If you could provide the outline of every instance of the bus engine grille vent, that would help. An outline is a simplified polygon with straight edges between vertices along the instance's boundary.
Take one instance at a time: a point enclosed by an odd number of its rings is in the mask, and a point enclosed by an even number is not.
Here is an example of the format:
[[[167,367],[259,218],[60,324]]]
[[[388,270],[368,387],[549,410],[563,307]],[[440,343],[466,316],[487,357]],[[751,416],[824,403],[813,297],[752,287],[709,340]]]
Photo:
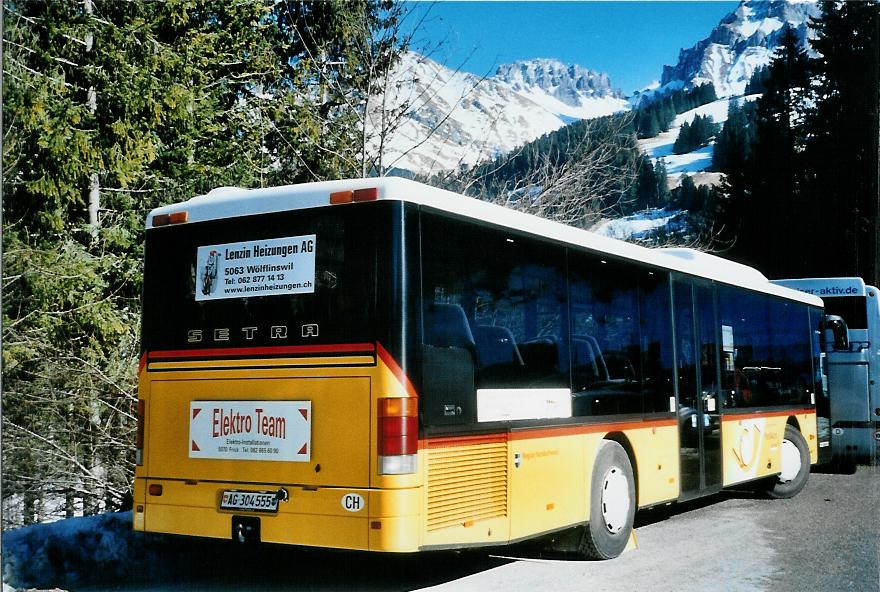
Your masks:
[[[473,445],[428,449],[428,487],[427,530],[433,531],[448,527],[507,515],[507,445],[505,440]]]

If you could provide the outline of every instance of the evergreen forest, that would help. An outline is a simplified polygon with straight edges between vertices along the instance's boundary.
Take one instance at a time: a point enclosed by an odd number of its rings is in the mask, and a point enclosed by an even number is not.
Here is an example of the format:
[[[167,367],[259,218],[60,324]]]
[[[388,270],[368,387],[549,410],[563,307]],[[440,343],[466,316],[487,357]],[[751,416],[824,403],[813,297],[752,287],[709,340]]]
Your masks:
[[[133,473],[144,221],[152,208],[192,197],[219,186],[258,187],[363,175],[373,167],[364,115],[379,80],[406,46],[399,32],[401,8],[386,1],[275,2],[210,0],[128,1],[5,0],[3,7],[3,299],[2,303],[3,421],[3,527],[130,506]]]

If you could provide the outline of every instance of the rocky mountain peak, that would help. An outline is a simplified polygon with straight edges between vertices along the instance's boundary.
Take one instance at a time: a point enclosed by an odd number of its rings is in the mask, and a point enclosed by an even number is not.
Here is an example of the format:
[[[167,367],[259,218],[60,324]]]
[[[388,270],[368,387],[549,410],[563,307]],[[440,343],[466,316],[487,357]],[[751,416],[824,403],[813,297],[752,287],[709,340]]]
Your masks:
[[[787,27],[792,28],[806,48],[807,43],[809,18],[819,14],[818,6],[813,2],[789,2],[778,0],[742,0],[735,10],[723,18],[707,37],[690,48],[681,50],[677,64],[664,67],[661,81],[661,85],[695,86],[707,83],[715,84],[716,94],[723,97],[742,93],[750,77],[756,69],[769,63]]]
[[[539,59],[525,60],[499,66],[494,77],[509,84],[517,91],[538,88],[569,105],[578,105],[583,96],[623,98],[622,93],[612,88],[609,76],[605,73],[593,71],[578,65],[567,65],[555,59]]]

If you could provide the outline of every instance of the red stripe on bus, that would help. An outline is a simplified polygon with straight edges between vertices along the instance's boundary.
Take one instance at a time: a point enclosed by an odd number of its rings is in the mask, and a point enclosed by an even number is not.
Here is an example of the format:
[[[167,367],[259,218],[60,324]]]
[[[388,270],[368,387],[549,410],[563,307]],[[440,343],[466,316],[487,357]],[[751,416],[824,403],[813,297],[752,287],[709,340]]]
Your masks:
[[[721,416],[722,422],[737,421],[737,420],[763,418],[808,414],[814,414],[816,409],[789,409],[789,410],[734,414],[726,414]]]
[[[439,437],[420,441],[421,447],[426,448],[440,448],[454,446],[473,445],[503,443],[508,441],[508,433],[502,433],[500,434],[479,435],[452,437]]]
[[[376,344],[376,350],[379,358],[405,388],[408,395],[414,397],[418,397],[416,390],[403,370],[390,354],[378,341]]]
[[[371,343],[360,343],[356,344],[335,344],[300,346],[282,346],[235,348],[196,349],[188,350],[164,350],[149,352],[149,360],[209,357],[246,356],[273,355],[282,354],[333,353],[352,353],[375,352],[375,346]]]
[[[662,419],[660,420],[649,420],[612,423],[587,424],[572,426],[558,426],[530,429],[521,431],[511,432],[511,440],[519,440],[585,434],[600,432],[678,426],[677,419]]]
[[[461,446],[489,443],[497,443],[509,440],[521,440],[573,435],[624,430],[677,426],[677,419],[660,419],[612,423],[604,423],[528,428],[505,433],[452,437],[446,436],[434,438],[429,438],[420,442],[421,448],[431,448]]]

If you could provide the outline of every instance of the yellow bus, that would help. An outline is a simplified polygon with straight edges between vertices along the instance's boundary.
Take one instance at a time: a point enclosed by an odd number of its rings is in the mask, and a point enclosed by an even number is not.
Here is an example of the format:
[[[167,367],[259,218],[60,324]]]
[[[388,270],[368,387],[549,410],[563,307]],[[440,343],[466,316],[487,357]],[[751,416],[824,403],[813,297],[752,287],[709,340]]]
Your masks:
[[[753,269],[688,249],[649,250],[399,178],[323,182],[256,190],[226,188],[151,212],[147,219],[134,521],[135,530],[228,539],[387,552],[502,545],[544,535],[576,537],[580,556],[611,559],[625,550],[637,509],[690,499],[749,481],[776,497],[791,497],[803,487],[818,451],[816,399],[823,397],[819,364],[821,299],[773,284]]]

